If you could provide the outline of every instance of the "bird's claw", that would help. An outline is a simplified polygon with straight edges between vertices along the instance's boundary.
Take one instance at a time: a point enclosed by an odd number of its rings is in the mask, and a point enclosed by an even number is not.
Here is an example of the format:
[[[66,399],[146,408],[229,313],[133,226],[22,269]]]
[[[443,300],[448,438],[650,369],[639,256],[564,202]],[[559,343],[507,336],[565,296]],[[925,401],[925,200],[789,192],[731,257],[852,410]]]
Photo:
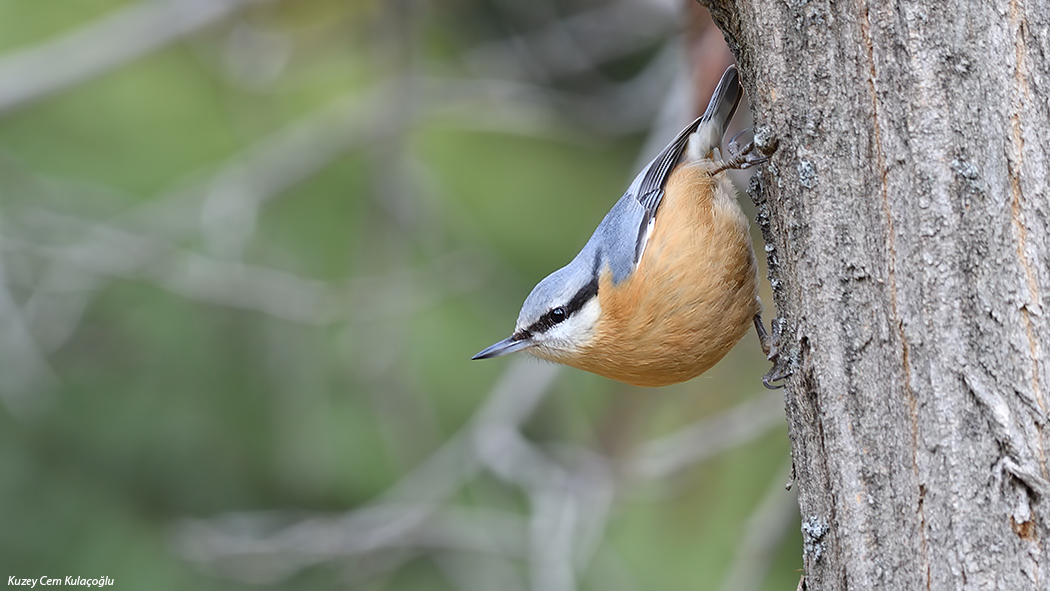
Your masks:
[[[774,365],[762,378],[763,385],[768,389],[779,389],[784,387],[784,380],[792,375],[791,369],[785,366],[788,364],[780,362],[781,356],[777,355],[772,360]]]
[[[749,129],[745,129],[732,138],[726,146],[726,152],[729,156],[728,160],[723,160],[719,165],[711,174],[717,174],[729,169],[745,170],[766,162],[769,157],[758,153],[754,140],[750,140],[745,144],[741,145],[739,139],[743,134],[749,133],[753,139],[753,131]]]
[[[792,375],[793,370],[786,355],[782,355],[777,344],[780,337],[780,324],[774,319],[772,337],[767,333],[760,313],[754,316],[754,323],[762,349],[768,360],[772,362],[773,366],[762,378],[763,385],[768,389],[778,389],[784,387],[783,381]]]

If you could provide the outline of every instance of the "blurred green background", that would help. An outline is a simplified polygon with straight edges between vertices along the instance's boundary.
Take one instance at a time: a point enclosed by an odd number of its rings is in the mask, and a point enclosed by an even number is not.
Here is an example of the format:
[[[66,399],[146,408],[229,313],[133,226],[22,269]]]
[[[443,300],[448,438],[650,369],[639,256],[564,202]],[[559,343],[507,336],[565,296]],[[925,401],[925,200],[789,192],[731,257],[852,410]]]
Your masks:
[[[768,368],[751,334],[712,371],[688,383],[651,391],[522,358],[471,363],[469,356],[510,332],[521,302],[536,281],[572,257],[639,168],[708,97],[688,98],[700,70],[717,79],[727,53],[686,51],[722,41],[688,0],[446,1],[0,0],[0,524],[0,576],[112,577],[116,588],[479,590],[794,589],[802,552],[793,493],[783,491],[790,458],[779,393],[763,394],[759,377]]]

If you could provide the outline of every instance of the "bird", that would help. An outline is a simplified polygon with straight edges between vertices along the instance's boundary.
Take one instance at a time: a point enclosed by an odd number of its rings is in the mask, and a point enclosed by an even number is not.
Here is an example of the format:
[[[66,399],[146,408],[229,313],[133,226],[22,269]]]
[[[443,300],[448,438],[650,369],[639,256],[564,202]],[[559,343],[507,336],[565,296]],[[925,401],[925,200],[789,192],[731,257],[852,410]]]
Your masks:
[[[656,387],[683,382],[704,373],[722,359],[754,324],[766,355],[772,360],[776,350],[762,324],[756,262],[747,219],[736,200],[736,189],[725,172],[728,168],[746,168],[765,159],[753,156],[753,143],[727,161],[721,160],[721,143],[742,95],[736,66],[727,67],[704,113],[684,129],[638,174],[580,251],[569,263],[541,280],[524,300],[512,334],[474,355],[472,359],[487,359],[522,351],[542,359],[568,365],[632,385]]]

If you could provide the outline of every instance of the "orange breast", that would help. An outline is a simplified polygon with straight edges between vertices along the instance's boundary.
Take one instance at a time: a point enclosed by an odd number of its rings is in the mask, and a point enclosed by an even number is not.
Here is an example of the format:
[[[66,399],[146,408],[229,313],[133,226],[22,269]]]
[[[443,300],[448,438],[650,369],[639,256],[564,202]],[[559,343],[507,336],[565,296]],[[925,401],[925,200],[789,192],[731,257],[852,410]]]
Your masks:
[[[709,161],[680,165],[669,178],[650,238],[635,272],[615,287],[608,272],[603,273],[597,294],[602,312],[592,340],[572,359],[560,361],[614,379],[641,386],[661,386],[688,380],[711,368],[748,332],[753,317],[759,310],[756,266],[747,221],[735,199],[735,190],[723,172],[713,177],[707,173]]]

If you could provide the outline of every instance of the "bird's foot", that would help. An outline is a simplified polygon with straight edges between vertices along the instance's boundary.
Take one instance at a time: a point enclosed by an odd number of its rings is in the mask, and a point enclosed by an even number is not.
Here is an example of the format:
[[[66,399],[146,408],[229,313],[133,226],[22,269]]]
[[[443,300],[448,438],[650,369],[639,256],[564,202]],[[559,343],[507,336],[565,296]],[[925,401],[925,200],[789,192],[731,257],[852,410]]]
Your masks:
[[[726,152],[730,158],[721,162],[711,174],[714,175],[729,169],[744,170],[766,162],[768,157],[759,153],[753,138],[753,130],[745,129],[732,138],[726,146]],[[740,138],[746,133],[750,139],[744,144]]]
[[[780,339],[780,324],[774,320],[772,337],[766,330],[760,313],[756,313],[753,319],[762,349],[768,360],[772,362],[773,366],[762,378],[763,385],[769,389],[778,389],[784,386],[783,381],[794,373],[786,355],[782,355],[777,344]]]

